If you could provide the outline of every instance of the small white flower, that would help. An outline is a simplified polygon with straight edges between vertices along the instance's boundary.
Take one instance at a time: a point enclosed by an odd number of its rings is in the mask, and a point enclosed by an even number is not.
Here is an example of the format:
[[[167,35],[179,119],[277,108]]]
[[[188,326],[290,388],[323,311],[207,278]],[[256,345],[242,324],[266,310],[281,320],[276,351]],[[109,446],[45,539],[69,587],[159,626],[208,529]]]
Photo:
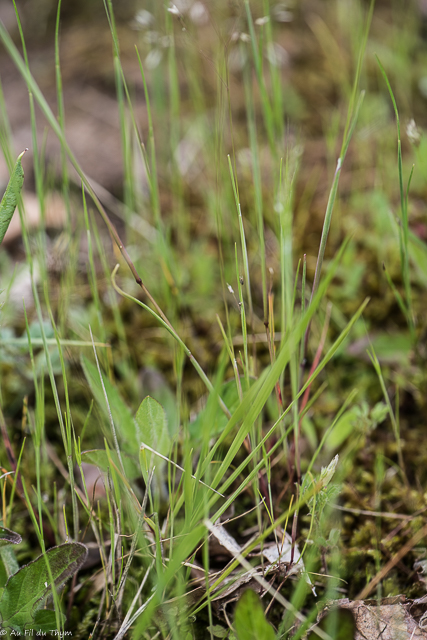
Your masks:
[[[205,6],[202,2],[196,1],[192,6],[189,11],[189,16],[193,23],[197,25],[203,25],[207,23],[209,18],[208,12]]]
[[[334,474],[338,463],[339,458],[338,453],[332,460],[326,468],[322,467],[320,476],[320,480],[322,484],[322,487],[326,487],[328,485]]]
[[[269,61],[272,65],[277,67],[281,67],[285,66],[288,62],[289,57],[287,52],[282,46],[277,43],[268,43],[266,54]]]
[[[169,12],[174,15],[179,16],[180,14],[178,7],[174,4],[171,4],[171,6],[167,8],[168,12]]]
[[[419,128],[417,126],[414,120],[415,119],[411,119],[409,123],[407,124],[406,129],[406,133],[411,144],[412,144],[416,146],[420,143],[421,137],[421,132]]]
[[[144,28],[148,27],[154,23],[154,16],[148,11],[144,9],[140,9],[136,14],[134,19],[136,24],[138,28]]]
[[[156,44],[159,40],[159,34],[158,32],[153,30],[148,30],[150,31],[146,31],[143,37],[145,42],[149,44]]]
[[[289,9],[289,3],[279,3],[274,7],[272,11],[274,19],[279,22],[291,22],[293,19],[293,13]]]
[[[247,54],[245,50],[240,47],[235,47],[231,49],[228,58],[228,64],[230,71],[235,72],[239,72],[244,66],[246,62],[247,58]]]
[[[171,44],[171,36],[167,35],[160,37],[159,44],[164,48],[166,48],[170,46]]]
[[[270,19],[269,16],[262,16],[264,17],[257,18],[255,21],[255,25],[260,26],[262,26],[269,22]]]
[[[145,65],[148,70],[152,70],[156,68],[160,63],[163,55],[161,50],[157,48],[155,48],[150,51],[149,52],[145,59]]]
[[[183,15],[189,12],[193,4],[193,0],[175,0],[175,3],[171,3],[177,10],[179,14]]]

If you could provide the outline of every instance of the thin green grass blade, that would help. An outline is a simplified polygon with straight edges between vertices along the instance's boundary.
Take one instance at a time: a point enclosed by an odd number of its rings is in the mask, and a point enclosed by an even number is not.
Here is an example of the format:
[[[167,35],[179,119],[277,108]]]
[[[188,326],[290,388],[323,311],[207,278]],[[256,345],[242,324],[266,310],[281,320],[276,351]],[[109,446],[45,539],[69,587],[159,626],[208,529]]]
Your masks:
[[[337,194],[341,172],[343,162],[350,143],[351,138],[355,128],[365,92],[361,92],[359,99],[356,105],[353,117],[350,124],[347,136],[343,143],[342,153],[338,159],[332,185],[329,196],[326,210],[318,256],[312,290],[311,301],[315,294],[319,285],[321,271],[332,217],[333,210]]]
[[[248,302],[249,304],[249,310],[251,321],[252,323],[253,313],[253,306],[251,294],[250,279],[248,259],[246,240],[241,209],[238,192],[236,179],[234,174],[230,156],[228,156],[228,161],[230,174],[232,185],[238,217],[241,245],[241,249],[244,268],[244,276],[246,284]],[[239,279],[239,274],[236,275]]]
[[[398,144],[398,172],[402,223],[399,232],[402,277],[404,285],[407,311],[406,316],[413,341],[415,338],[415,327],[412,306],[412,297],[410,279],[409,256],[409,236],[408,205],[408,194],[413,172],[413,167],[410,173],[407,188],[405,193],[403,182],[403,168],[401,144],[400,118],[395,98],[385,70],[378,57],[376,56],[377,62],[389,92],[395,114],[396,120]]]
[[[220,493],[226,493],[228,488],[249,463],[263,444],[270,438],[281,423],[283,419],[290,411],[313,381],[325,367],[339,348],[342,343],[346,338],[354,325],[360,317],[369,300],[365,300],[329,350],[312,375],[308,379],[295,398],[288,406],[284,412],[254,449],[241,464],[240,466],[229,475],[220,488]],[[216,499],[210,501],[210,507],[212,507]],[[289,433],[293,428],[293,423],[288,430]],[[210,486],[215,485],[212,480]],[[267,454],[270,458],[271,451]],[[215,519],[220,516],[217,514]],[[280,439],[283,439],[283,434]]]
[[[79,511],[77,505],[77,499],[75,489],[73,457],[73,436],[74,428],[72,424],[72,418],[70,402],[68,390],[68,384],[66,368],[58,331],[54,319],[50,304],[47,286],[45,282],[44,287],[45,300],[49,316],[54,332],[60,360],[66,407],[65,420],[65,425],[66,441],[64,441],[64,447],[67,459],[73,511],[74,539],[78,540],[79,524]]]
[[[362,66],[371,25],[375,3],[375,0],[371,0],[366,20],[358,56],[351,97],[347,114],[347,118],[343,136],[343,141],[340,156],[343,160],[346,153],[351,137],[350,131],[352,119],[354,120],[355,111],[357,112],[356,98],[357,94],[362,70]]]
[[[242,424],[217,471],[211,485],[214,489],[218,485],[228,468],[265,404],[284,368],[297,348],[297,346],[323,297],[344,250],[347,245],[345,242],[331,264],[330,269],[316,295],[313,302],[314,306],[310,305],[305,314],[288,333],[287,337],[273,365],[266,369],[255,384],[249,389],[242,403],[232,415],[228,424],[212,448],[210,453],[204,462],[205,468],[211,463],[218,448],[234,427],[242,420]]]
[[[383,270],[385,274],[386,279],[392,291],[401,310],[404,316],[408,319],[409,311],[401,295],[394,284],[384,264],[383,266]]]
[[[255,200],[254,204],[255,208],[258,233],[261,269],[261,274],[263,297],[264,319],[267,320],[267,280],[266,263],[263,210],[263,201],[259,152],[256,134],[256,129],[255,112],[250,84],[249,70],[245,67],[244,72],[244,82],[247,114],[248,128],[250,143],[252,162],[252,172],[254,188]]]
[[[65,113],[63,95],[62,79],[60,63],[59,44],[60,22],[62,0],[59,0],[58,3],[55,30],[55,64],[56,84],[57,94],[58,116],[58,121],[65,138]],[[71,217],[70,194],[70,184],[67,163],[67,154],[62,144],[61,146],[61,173],[62,197],[64,201],[67,215],[66,221],[68,233],[71,233]]]
[[[271,150],[274,156],[277,154],[274,127],[274,122],[273,113],[265,84],[262,63],[262,56],[259,50],[253,22],[249,2],[249,0],[244,0],[245,8],[252,48],[256,74],[261,96],[261,105],[263,113],[264,122],[266,127],[269,142]]]

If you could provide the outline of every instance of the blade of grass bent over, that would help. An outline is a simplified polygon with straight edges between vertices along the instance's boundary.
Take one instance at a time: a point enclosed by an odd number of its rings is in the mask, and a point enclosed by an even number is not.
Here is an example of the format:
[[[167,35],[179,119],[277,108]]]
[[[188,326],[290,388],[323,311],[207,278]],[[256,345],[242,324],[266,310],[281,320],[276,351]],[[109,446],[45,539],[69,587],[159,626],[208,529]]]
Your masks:
[[[153,310],[144,303],[119,288],[115,279],[119,265],[116,265],[112,273],[111,278],[113,288],[122,296],[134,302],[146,310],[154,316],[175,339],[180,345],[210,392],[214,393],[217,397],[220,405],[225,414],[229,417],[231,416],[230,412],[223,401],[218,395],[211,382],[194,356],[176,332],[170,323],[164,320],[163,316],[161,317]]]

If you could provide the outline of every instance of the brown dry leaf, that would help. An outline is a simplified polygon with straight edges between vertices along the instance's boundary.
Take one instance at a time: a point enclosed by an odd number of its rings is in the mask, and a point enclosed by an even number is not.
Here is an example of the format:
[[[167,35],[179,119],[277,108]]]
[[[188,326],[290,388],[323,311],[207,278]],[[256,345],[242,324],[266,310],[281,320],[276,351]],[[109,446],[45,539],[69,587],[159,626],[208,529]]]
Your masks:
[[[423,603],[426,598],[415,600],[408,599],[403,595],[385,598],[378,601],[374,599],[362,601],[363,600],[352,601],[345,599],[333,602],[324,609],[318,616],[318,621],[322,620],[333,607],[351,611],[354,617],[355,623],[354,640],[404,640],[427,639],[427,632],[424,628],[424,616],[427,610],[427,603]]]
[[[268,562],[263,562],[259,567],[253,567],[250,571],[239,568],[233,571],[219,583],[211,595],[211,600],[214,604],[215,609],[219,615],[226,609],[227,605],[239,599],[245,589],[249,588],[258,593],[263,593],[265,589],[256,578],[272,579],[277,578],[281,580],[288,575],[304,573],[304,565],[297,547],[295,545],[293,557],[295,561],[290,565],[292,554],[292,541],[289,535],[279,528],[280,542],[268,542],[264,544],[263,549],[248,555],[252,558],[263,556]],[[221,557],[221,550],[232,558],[237,558],[244,552],[244,547],[240,546],[234,537],[230,535],[222,524],[215,524],[211,529],[210,553],[214,548],[216,557]],[[200,584],[203,588],[206,584],[205,571],[194,562],[190,566],[195,585]],[[221,576],[221,571],[215,571],[209,570],[209,583],[211,587]],[[312,586],[307,574],[307,582]]]

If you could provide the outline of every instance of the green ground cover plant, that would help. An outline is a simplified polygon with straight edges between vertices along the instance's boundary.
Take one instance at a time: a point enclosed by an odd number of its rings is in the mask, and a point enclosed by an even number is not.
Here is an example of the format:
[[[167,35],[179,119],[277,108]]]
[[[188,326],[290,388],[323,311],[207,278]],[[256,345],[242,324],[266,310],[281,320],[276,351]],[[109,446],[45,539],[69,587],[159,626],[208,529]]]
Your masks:
[[[14,213],[21,219],[23,257],[16,268],[28,271],[32,296],[17,307],[9,296],[16,278],[13,257],[0,247],[2,301],[0,335],[0,419],[1,435],[0,624],[8,634],[33,630],[70,632],[74,638],[230,638],[339,638],[353,632],[333,614],[316,626],[317,613],[331,600],[404,595],[412,600],[424,594],[426,452],[423,447],[426,379],[425,314],[427,247],[424,235],[426,145],[420,128],[409,122],[423,102],[409,81],[422,85],[422,63],[427,54],[415,4],[410,10],[355,0],[338,3],[223,2],[149,3],[133,17],[132,47],[111,0],[87,5],[108,28],[123,161],[123,186],[114,195],[92,181],[68,137],[61,62],[61,1],[46,13],[46,31],[54,40],[56,106],[41,92],[33,67],[28,30],[14,1],[17,29],[14,38],[0,21],[0,38],[6,55],[27,86],[30,109],[32,169],[22,152],[17,162],[4,92],[0,91],[0,144],[11,178],[0,206],[0,241]],[[59,269],[54,270],[45,214],[52,190],[59,194],[67,216],[54,248],[65,245]],[[27,221],[22,163],[37,195],[42,220],[34,231]],[[48,164],[48,136],[60,142],[60,159]],[[314,47],[317,54],[301,52],[289,63],[286,47]],[[43,139],[37,134],[40,118],[49,130]],[[310,139],[322,141],[321,159]],[[299,64],[301,73],[293,78],[287,70]],[[407,138],[400,123],[410,123]]]

